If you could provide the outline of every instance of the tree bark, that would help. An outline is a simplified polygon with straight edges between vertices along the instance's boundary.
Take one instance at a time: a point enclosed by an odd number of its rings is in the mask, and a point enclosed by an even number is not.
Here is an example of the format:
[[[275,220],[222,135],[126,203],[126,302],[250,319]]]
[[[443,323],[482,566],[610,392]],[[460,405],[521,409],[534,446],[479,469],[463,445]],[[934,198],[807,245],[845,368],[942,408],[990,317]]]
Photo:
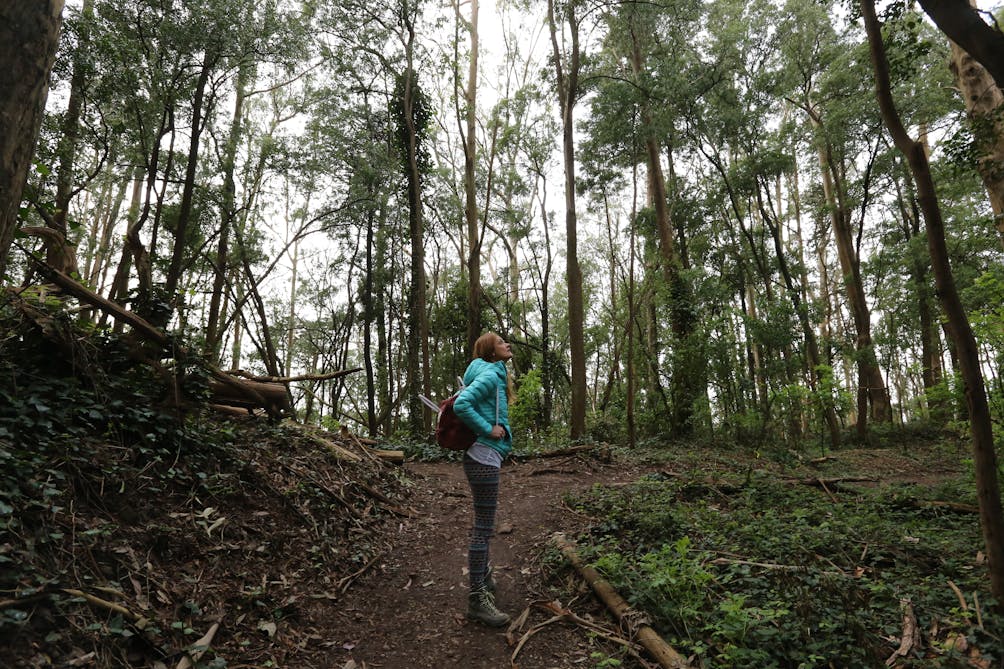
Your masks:
[[[983,21],[978,10],[972,6],[970,0],[919,0],[919,4],[941,30],[954,42],[971,55],[988,70],[999,88],[1004,89],[1004,36],[998,27],[992,27]]]
[[[952,57],[950,66],[971,122],[977,151],[977,168],[988,193],[996,227],[1001,242],[1004,247],[1004,96],[987,69],[956,43],[951,42]]]
[[[221,309],[228,271],[229,261],[229,248],[231,232],[237,218],[236,207],[236,188],[235,177],[237,148],[243,129],[244,104],[252,67],[251,60],[243,60],[239,66],[236,82],[234,111],[222,161],[223,177],[223,191],[220,209],[221,220],[215,260],[213,264],[213,282],[206,327],[206,352],[211,360],[218,361],[220,357],[220,346],[223,334],[221,326]]]
[[[660,147],[653,124],[651,109],[644,103],[641,110],[641,129],[644,134],[649,176],[649,191],[655,214],[663,272],[670,289],[670,315],[673,338],[673,368],[671,389],[672,407],[672,430],[676,436],[688,436],[694,431],[692,421],[694,405],[699,396],[699,375],[694,367],[695,359],[692,338],[694,323],[690,289],[680,272],[684,265],[676,243],[676,235],[669,208],[666,184],[660,157]],[[640,77],[646,65],[637,34],[632,29],[631,58],[633,72],[636,79]]]
[[[990,414],[976,341],[956,287],[948,253],[941,210],[924,146],[910,137],[902,123],[892,97],[888,63],[873,0],[861,0],[860,4],[866,28],[876,82],[876,93],[883,118],[897,148],[905,155],[916,183],[918,198],[927,228],[928,246],[939,298],[948,321],[949,331],[957,347],[961,375],[964,383],[973,445],[975,477],[992,592],[997,601],[998,610],[1004,609],[1004,511],[1002,507],[997,461]]]
[[[63,0],[5,0],[0,5],[0,279],[5,275],[9,249],[16,231],[21,200],[43,116],[48,90],[48,78],[54,62],[62,20]]]

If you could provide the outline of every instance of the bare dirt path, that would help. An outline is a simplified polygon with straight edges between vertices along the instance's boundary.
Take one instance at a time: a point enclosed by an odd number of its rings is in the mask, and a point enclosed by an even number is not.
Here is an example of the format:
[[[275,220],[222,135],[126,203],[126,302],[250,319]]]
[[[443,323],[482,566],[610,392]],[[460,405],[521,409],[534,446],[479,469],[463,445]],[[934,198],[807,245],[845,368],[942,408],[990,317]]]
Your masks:
[[[470,513],[470,494],[460,463],[408,463],[405,468],[415,483],[413,505],[421,515],[399,522],[394,548],[383,556],[340,600],[330,641],[333,669],[434,669],[509,669],[513,648],[508,645],[505,632],[466,622],[466,550]],[[581,520],[561,505],[564,494],[602,482],[633,480],[638,473],[622,466],[604,465],[583,457],[506,464],[503,468],[497,534],[492,544],[492,559],[498,584],[498,606],[515,617],[534,601],[545,597],[540,558],[556,530],[571,531]],[[544,628],[521,648],[515,665],[522,669],[578,669],[595,666],[589,655],[598,648],[583,629],[561,622]],[[599,605],[584,595],[572,605],[577,615],[603,615]],[[547,618],[546,614],[534,612],[529,625]]]

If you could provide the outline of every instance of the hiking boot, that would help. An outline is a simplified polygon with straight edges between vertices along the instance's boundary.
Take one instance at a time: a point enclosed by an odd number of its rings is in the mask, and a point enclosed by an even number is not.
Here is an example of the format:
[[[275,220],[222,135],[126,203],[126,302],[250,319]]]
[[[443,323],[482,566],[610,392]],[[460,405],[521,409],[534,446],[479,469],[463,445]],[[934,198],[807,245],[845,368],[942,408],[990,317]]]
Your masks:
[[[467,616],[469,620],[480,622],[491,627],[501,627],[507,624],[510,619],[509,615],[501,611],[496,607],[493,593],[483,586],[469,593]]]

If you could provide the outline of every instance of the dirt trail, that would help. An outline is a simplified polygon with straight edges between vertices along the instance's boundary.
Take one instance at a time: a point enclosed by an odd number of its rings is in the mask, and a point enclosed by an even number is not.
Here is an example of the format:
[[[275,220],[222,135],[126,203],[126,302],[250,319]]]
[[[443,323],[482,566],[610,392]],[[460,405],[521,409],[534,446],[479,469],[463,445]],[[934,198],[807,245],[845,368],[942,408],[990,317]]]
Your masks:
[[[509,669],[512,650],[507,644],[504,630],[494,630],[465,621],[467,588],[466,551],[470,512],[470,494],[460,463],[410,463],[405,467],[415,483],[413,505],[422,515],[399,523],[394,547],[340,599],[331,643],[333,669],[373,667],[384,669]],[[503,468],[497,534],[492,544],[492,558],[498,584],[498,606],[515,617],[532,602],[543,597],[539,559],[553,531],[573,529],[581,520],[561,507],[565,492],[590,487],[593,483],[629,480],[638,475],[624,468],[582,459],[506,464]],[[516,659],[519,669],[557,669],[591,667],[590,653],[598,650],[583,630],[565,623],[550,625],[527,642]],[[600,608],[590,597],[583,597],[573,607],[577,614],[601,614]],[[529,620],[531,625],[547,617],[536,611]]]

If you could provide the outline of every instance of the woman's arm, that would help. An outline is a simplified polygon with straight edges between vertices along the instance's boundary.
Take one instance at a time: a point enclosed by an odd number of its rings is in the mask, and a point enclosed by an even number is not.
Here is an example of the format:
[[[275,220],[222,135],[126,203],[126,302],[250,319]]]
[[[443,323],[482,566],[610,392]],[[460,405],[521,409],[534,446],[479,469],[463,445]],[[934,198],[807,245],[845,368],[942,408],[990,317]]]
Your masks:
[[[495,376],[489,369],[478,375],[457,397],[454,404],[454,410],[458,417],[478,436],[498,438],[495,433],[494,425],[484,418],[477,410],[476,406],[495,406],[497,387]]]

